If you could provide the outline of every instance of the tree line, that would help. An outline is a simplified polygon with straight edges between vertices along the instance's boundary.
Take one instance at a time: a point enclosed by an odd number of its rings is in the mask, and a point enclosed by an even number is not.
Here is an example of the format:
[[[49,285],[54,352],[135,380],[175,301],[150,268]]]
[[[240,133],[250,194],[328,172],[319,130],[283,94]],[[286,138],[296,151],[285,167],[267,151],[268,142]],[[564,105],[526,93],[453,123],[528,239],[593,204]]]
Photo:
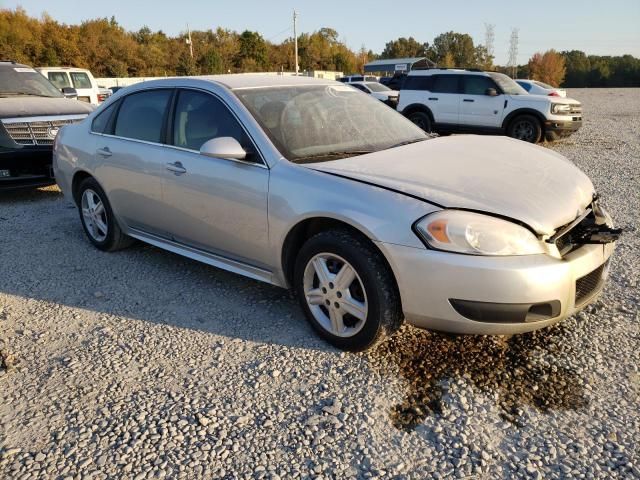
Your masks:
[[[0,9],[0,59],[7,59],[35,66],[53,66],[66,65],[87,68],[97,77],[163,76],[294,70],[294,39],[290,37],[276,44],[255,31],[237,32],[223,28],[191,32],[191,46],[186,33],[173,36],[144,27],[136,31],[126,31],[113,17],[88,20],[78,25],[63,24],[45,14],[39,19],[28,16],[23,9]],[[362,72],[364,64],[375,59],[426,56],[442,67],[461,67],[503,71],[510,73],[510,69],[493,65],[494,60],[484,45],[474,44],[471,35],[447,31],[435,37],[432,43],[418,41],[412,37],[396,39],[388,42],[379,55],[363,47],[354,52],[340,40],[338,32],[330,27],[311,32],[298,35],[299,63],[301,71],[320,70],[341,71],[347,73]],[[640,86],[640,60],[630,55],[618,56],[595,56],[579,51],[536,53],[528,63],[517,67],[517,77],[533,78],[557,85],[572,87],[597,87]]]

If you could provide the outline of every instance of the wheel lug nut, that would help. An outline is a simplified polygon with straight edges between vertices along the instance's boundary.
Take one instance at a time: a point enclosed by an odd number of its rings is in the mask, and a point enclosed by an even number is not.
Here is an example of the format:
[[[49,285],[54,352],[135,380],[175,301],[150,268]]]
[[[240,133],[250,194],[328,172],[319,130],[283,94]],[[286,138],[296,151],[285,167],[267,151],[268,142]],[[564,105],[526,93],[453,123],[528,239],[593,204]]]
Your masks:
[[[322,290],[322,291],[325,295],[327,293],[327,289],[323,287]]]
[[[333,283],[329,283],[329,288],[332,289],[334,288],[334,284]]]
[[[338,302],[335,302],[334,304],[335,308],[338,308],[336,309],[340,308],[340,306]]]
[[[329,306],[331,302],[329,301],[331,300],[326,299],[328,300],[325,300],[326,305]]]
[[[338,291],[337,294],[336,294],[338,298],[342,298],[342,293]]]

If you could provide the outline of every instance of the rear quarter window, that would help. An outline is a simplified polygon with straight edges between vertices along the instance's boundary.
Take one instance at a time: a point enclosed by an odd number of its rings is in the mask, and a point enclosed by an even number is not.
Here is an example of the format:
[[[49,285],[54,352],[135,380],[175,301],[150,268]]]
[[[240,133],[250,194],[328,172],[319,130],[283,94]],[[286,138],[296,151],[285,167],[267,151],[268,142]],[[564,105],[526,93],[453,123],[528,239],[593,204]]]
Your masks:
[[[74,88],[79,89],[89,89],[93,88],[89,76],[84,72],[69,72]]]
[[[433,76],[412,76],[410,75],[405,78],[401,86],[401,90],[419,90],[430,91],[432,87],[433,83]]]

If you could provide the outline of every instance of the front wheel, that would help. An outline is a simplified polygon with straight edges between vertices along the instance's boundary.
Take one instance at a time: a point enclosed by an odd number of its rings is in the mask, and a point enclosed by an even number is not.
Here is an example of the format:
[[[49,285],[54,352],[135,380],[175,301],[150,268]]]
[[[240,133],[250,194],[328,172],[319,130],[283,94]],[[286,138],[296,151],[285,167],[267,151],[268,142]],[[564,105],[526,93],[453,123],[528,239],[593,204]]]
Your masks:
[[[302,308],[309,322],[317,332],[333,345],[343,350],[360,351],[370,348],[392,334],[401,326],[403,319],[400,298],[392,273],[379,251],[359,236],[343,230],[332,230],[319,233],[308,240],[302,248],[296,260],[294,275],[294,286]]]
[[[542,134],[542,127],[540,121],[535,117],[531,115],[519,115],[510,122],[507,133],[510,137],[532,143],[536,143],[540,141]]]

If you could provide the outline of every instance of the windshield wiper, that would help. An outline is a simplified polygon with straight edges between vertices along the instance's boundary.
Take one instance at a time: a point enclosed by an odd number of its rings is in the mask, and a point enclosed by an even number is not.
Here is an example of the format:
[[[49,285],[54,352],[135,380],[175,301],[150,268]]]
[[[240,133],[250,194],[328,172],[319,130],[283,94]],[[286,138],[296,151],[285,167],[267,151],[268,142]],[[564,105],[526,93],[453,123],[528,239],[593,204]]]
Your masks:
[[[324,159],[337,159],[366,154],[373,153],[373,150],[351,150],[347,151],[343,151],[329,152],[306,156],[295,159],[295,163],[310,163]]]

